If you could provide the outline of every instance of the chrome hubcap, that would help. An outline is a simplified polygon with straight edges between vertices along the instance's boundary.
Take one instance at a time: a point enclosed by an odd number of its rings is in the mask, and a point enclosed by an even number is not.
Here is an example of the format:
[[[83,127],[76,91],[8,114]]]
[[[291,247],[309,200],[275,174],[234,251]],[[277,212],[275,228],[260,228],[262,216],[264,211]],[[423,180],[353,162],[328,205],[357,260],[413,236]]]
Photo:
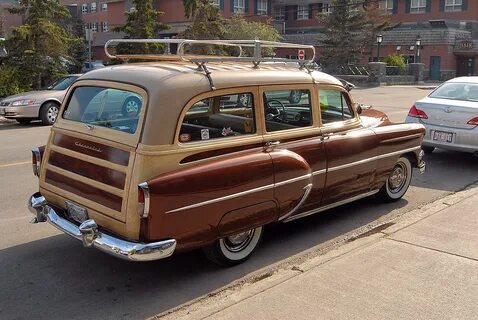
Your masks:
[[[388,180],[389,187],[391,192],[393,193],[397,193],[402,189],[406,182],[408,173],[405,164],[401,163],[398,163],[394,168]]]
[[[49,108],[47,113],[47,117],[50,123],[56,122],[55,121],[58,115],[59,109],[55,106],[53,106]]]
[[[126,105],[126,111],[129,113],[137,113],[138,111],[138,104],[134,101],[129,101]]]
[[[295,101],[299,101],[301,97],[301,92],[299,91],[293,91],[292,94],[292,100]]]
[[[224,238],[224,245],[229,251],[233,252],[237,252],[242,250],[249,245],[254,235],[255,231],[255,228],[254,230],[250,230],[245,232],[240,233]]]

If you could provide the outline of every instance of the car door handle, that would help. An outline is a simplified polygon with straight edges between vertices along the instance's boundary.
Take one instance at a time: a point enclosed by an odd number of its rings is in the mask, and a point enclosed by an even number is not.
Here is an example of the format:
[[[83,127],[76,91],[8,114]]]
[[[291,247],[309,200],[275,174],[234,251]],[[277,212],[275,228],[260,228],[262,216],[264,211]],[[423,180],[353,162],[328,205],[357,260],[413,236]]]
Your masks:
[[[276,146],[280,144],[280,141],[268,141],[264,143],[265,152],[266,151],[268,152],[272,150],[274,146]]]

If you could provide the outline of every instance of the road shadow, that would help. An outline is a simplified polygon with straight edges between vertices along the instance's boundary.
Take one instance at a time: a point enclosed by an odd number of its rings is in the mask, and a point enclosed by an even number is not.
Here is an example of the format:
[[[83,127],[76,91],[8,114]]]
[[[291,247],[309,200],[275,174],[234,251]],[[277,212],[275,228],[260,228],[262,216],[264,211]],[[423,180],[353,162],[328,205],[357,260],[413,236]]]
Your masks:
[[[241,265],[231,268],[220,268],[207,261],[199,250],[175,255],[165,260],[143,263],[134,263],[120,260],[97,251],[83,248],[81,243],[63,234],[5,249],[0,251],[0,319],[144,319],[209,293],[230,283],[252,272],[325,242],[377,219],[395,209],[406,205],[408,201],[402,200],[393,204],[382,204],[371,198],[285,224],[276,224],[267,228],[261,245],[253,257]]]
[[[15,121],[10,122],[10,121],[6,122],[1,122],[0,125],[0,131],[3,130],[10,130],[27,129],[33,127],[43,127],[43,125],[41,121],[32,121],[31,123],[27,124],[21,124]]]

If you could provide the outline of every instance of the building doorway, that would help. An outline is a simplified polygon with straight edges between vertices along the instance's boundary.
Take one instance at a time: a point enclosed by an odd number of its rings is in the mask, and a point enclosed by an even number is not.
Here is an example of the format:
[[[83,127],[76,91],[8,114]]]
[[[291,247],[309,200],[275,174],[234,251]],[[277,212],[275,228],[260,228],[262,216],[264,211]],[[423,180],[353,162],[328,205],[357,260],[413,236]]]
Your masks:
[[[461,56],[463,57],[457,57],[457,76],[469,76],[474,75],[475,59],[475,57],[465,57]]]
[[[431,56],[430,59],[430,80],[437,80],[439,81],[441,77],[441,70],[440,72],[441,64],[441,57],[439,56]]]

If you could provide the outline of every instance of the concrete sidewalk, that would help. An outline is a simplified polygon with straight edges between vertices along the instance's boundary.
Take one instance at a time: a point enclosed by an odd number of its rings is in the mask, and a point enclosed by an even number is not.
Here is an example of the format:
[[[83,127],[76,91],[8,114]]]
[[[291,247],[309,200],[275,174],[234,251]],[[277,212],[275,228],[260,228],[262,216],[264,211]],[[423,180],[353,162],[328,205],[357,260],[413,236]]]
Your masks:
[[[414,212],[380,232],[365,235],[322,256],[315,257],[287,271],[278,272],[267,279],[235,288],[226,293],[194,303],[164,316],[173,319],[318,319],[478,319],[478,186],[466,190],[447,197]]]

